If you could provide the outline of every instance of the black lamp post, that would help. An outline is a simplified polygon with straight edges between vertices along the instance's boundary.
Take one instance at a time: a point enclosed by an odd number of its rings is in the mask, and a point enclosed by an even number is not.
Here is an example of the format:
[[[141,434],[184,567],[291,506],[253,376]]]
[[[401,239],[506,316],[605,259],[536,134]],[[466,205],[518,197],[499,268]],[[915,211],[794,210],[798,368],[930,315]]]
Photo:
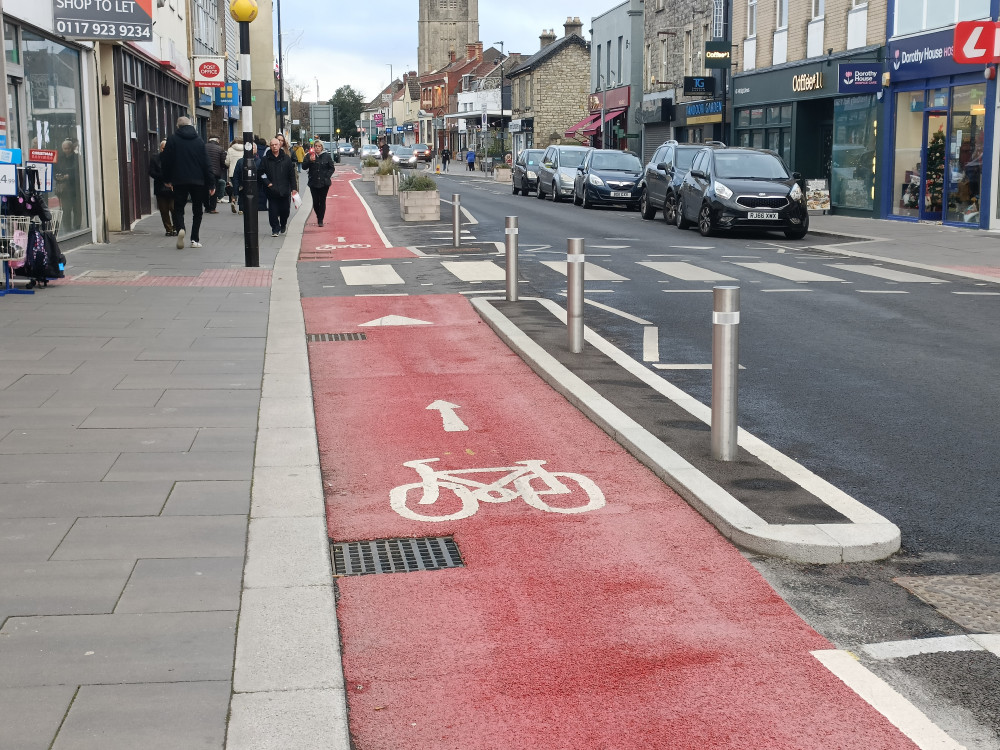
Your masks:
[[[240,39],[241,107],[241,117],[243,125],[244,161],[242,180],[244,200],[244,221],[245,267],[259,267],[258,213],[257,194],[257,172],[253,156],[254,140],[252,110],[252,93],[250,51],[250,22],[256,18],[258,8],[255,0],[230,0],[230,13],[232,18],[238,22]]]

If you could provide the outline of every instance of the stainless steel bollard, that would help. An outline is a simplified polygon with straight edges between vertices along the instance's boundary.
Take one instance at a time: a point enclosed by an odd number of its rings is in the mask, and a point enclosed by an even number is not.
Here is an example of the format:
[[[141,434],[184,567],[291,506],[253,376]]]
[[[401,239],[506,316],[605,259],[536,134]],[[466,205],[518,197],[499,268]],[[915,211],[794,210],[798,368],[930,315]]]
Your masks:
[[[460,194],[453,194],[452,214],[453,248],[460,248],[461,224]]]
[[[584,283],[585,277],[584,238],[569,238],[567,253],[567,277],[568,283],[567,294],[568,328],[569,350],[573,353],[579,353],[583,351],[584,345]]]
[[[711,452],[714,459],[726,461],[735,460],[738,452],[737,433],[738,402],[737,395],[738,365],[739,295],[740,289],[736,286],[715,286],[713,290],[713,328],[711,414]]]
[[[506,266],[506,300],[511,302],[518,301],[518,216],[506,216],[505,221],[505,244]]]

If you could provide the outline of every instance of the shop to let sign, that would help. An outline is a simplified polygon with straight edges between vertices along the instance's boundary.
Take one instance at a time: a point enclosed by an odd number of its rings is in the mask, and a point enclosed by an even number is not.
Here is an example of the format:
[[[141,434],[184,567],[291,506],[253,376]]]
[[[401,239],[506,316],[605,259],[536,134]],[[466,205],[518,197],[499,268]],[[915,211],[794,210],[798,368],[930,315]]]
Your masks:
[[[153,0],[53,0],[53,12],[54,28],[57,33],[76,39],[109,40],[150,40],[152,33],[152,22]]]

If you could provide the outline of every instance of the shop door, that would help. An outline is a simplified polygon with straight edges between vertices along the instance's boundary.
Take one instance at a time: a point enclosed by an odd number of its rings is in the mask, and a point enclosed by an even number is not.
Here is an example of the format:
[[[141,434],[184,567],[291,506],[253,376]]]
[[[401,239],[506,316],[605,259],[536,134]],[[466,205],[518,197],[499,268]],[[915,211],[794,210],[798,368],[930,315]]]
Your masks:
[[[920,203],[920,220],[942,221],[943,201],[946,189],[947,164],[946,159],[947,111],[926,111],[924,121],[924,133],[925,155],[923,160]]]

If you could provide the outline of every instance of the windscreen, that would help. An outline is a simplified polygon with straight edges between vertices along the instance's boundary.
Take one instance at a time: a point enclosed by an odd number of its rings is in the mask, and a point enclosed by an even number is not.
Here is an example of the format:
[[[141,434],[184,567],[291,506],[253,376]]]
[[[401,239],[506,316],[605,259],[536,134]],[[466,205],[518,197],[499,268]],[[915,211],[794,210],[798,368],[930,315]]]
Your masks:
[[[394,153],[400,157],[412,155],[413,151],[411,148],[399,146],[395,148]]]
[[[675,167],[679,170],[684,171],[688,171],[695,156],[699,151],[695,149],[677,149],[675,152]]]
[[[567,168],[576,168],[582,164],[588,152],[580,150],[582,151],[564,151],[560,153],[560,167]]]
[[[727,152],[719,151],[715,153],[716,176],[720,178],[743,179],[787,179],[789,175],[780,159],[776,156],[764,153],[748,152]]]
[[[539,164],[544,152],[540,150],[532,150],[525,152],[525,164],[529,166],[534,166]]]
[[[606,153],[595,153],[591,162],[591,168],[597,170],[621,171],[638,172],[642,170],[642,166],[638,158],[634,155],[622,152],[610,152]]]

